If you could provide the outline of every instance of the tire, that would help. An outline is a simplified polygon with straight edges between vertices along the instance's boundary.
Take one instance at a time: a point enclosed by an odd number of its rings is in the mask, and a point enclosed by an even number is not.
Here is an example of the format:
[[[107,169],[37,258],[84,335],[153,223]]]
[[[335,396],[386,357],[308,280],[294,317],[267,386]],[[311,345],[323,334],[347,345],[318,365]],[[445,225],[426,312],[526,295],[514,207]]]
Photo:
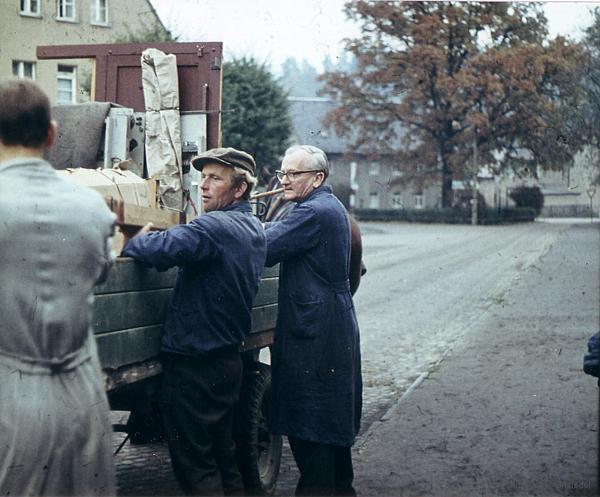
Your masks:
[[[270,367],[260,363],[252,363],[251,367],[245,374],[236,415],[235,426],[238,464],[247,495],[271,495],[274,491],[279,472],[282,447],[282,437],[271,434],[270,427],[271,380]]]
[[[126,430],[130,437],[130,443],[133,445],[139,445],[164,441],[163,434],[163,429],[160,414],[157,408],[147,411],[132,411],[127,419]]]

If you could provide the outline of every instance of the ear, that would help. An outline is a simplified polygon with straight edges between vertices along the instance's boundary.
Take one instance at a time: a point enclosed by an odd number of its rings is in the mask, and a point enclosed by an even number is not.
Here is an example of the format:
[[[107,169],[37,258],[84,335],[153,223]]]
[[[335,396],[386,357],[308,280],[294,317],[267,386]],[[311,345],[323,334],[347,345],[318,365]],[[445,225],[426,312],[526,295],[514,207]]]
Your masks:
[[[247,185],[246,181],[242,181],[242,183],[235,189],[234,196],[235,200],[239,200],[243,198],[244,195],[248,188],[248,183]]]
[[[324,183],[325,179],[325,175],[323,172],[319,171],[316,178],[313,182],[313,186],[315,189],[319,187]]]
[[[48,129],[48,133],[46,138],[43,143],[43,148],[47,149],[51,148],[54,144],[56,140],[57,134],[57,125],[56,121],[52,120]]]

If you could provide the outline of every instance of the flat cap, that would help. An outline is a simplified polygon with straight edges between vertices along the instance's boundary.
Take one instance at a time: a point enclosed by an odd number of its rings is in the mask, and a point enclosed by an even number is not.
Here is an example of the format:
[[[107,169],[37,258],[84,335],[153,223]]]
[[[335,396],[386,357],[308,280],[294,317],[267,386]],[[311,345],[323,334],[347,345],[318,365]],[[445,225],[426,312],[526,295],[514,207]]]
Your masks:
[[[256,165],[252,156],[245,152],[229,147],[225,148],[216,148],[205,151],[192,159],[191,162],[196,169],[201,171],[204,165],[208,163],[217,163],[232,167],[238,167],[250,172],[254,177],[256,173]]]

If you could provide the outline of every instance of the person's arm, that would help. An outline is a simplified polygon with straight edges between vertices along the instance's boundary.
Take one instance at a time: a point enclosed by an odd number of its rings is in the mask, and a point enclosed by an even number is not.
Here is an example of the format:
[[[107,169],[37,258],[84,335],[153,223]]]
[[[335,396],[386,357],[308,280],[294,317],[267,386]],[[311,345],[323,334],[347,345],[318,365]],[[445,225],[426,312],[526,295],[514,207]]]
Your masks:
[[[351,251],[349,269],[349,278],[351,295],[354,295],[358,289],[362,275],[367,271],[362,261],[362,242],[360,230],[358,223],[350,213],[349,217],[351,232]]]
[[[288,213],[286,217],[280,221],[268,223],[265,228],[267,241],[267,253],[266,266],[272,266],[290,257],[306,251],[316,246],[320,238],[320,228],[316,212],[310,206],[304,205],[298,205]]]
[[[103,283],[107,278],[110,271],[114,264],[116,257],[112,247],[112,237],[108,237],[105,242],[104,246],[103,255],[104,263],[99,276],[97,279],[96,284]]]
[[[103,283],[107,278],[116,260],[116,255],[113,249],[113,237],[115,233],[115,227],[116,215],[109,210],[103,199],[99,199],[99,210],[104,211],[107,221],[106,225],[107,229],[105,234],[104,245],[102,248],[102,266],[98,277],[95,284]]]
[[[190,223],[176,226],[164,231],[146,232],[129,240],[123,249],[122,255],[134,258],[146,266],[155,267],[158,271],[163,271],[175,266],[182,266],[187,264],[210,260],[216,257],[220,251],[219,245],[204,225],[196,219]]]

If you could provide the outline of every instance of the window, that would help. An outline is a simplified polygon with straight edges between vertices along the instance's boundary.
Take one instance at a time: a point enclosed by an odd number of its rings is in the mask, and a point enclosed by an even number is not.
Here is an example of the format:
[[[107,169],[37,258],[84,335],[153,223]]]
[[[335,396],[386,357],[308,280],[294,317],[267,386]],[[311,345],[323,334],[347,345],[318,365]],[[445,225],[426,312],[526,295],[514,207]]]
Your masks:
[[[72,66],[58,65],[57,84],[57,104],[71,104],[76,103],[76,68]]]
[[[75,21],[75,0],[57,0],[57,20]]]
[[[418,209],[422,209],[423,207],[423,195],[421,194],[417,194],[414,196],[415,204],[415,208]]]
[[[36,16],[40,16],[40,0],[20,0],[20,14],[23,15]]]
[[[402,197],[401,192],[395,191],[392,195],[392,208],[395,209],[403,209],[404,207],[402,200]]]
[[[25,78],[35,80],[35,62],[17,61],[16,60],[12,62],[12,70],[14,76],[22,79]]]
[[[369,169],[369,175],[379,175],[380,173],[380,168],[378,163],[371,163]]]
[[[91,5],[91,23],[99,25],[108,25],[108,0],[92,0]]]
[[[357,191],[359,188],[359,186],[356,180],[357,180],[358,166],[357,162],[353,161],[350,164],[350,186],[353,191]]]
[[[370,193],[369,204],[369,208],[374,209],[378,209],[380,205],[379,198],[379,193],[377,192],[372,192]]]

